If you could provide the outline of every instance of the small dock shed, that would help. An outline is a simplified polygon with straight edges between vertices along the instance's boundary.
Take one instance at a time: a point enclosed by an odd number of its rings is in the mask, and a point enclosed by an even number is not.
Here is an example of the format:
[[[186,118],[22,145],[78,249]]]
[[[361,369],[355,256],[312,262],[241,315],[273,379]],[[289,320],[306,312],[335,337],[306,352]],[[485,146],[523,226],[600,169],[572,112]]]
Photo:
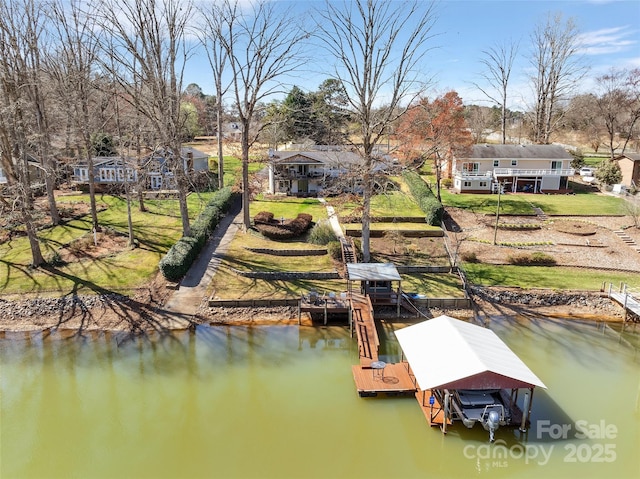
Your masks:
[[[400,314],[401,299],[402,295],[401,281],[401,277],[395,265],[388,263],[347,263],[347,275],[349,292],[353,293],[353,282],[360,282],[360,292],[370,298],[372,305],[397,305],[398,315]],[[394,283],[396,283],[396,289],[394,289]]]

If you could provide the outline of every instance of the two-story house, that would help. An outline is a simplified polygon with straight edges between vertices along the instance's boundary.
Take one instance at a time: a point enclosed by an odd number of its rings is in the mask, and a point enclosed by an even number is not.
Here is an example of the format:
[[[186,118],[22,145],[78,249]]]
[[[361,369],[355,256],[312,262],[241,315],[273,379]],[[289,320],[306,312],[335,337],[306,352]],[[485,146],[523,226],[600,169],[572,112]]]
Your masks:
[[[570,164],[573,158],[563,147],[555,145],[501,145],[481,144],[472,146],[467,157],[454,159],[452,173],[454,190],[461,193],[490,193],[499,191],[508,192],[558,193],[568,191],[569,187],[568,180],[575,173]]]
[[[339,177],[357,169],[362,163],[362,159],[356,152],[337,150],[309,151],[281,151],[271,152],[268,166],[269,180],[269,190],[270,194],[281,193],[292,195],[299,195],[318,194],[325,190]],[[357,189],[356,180],[351,188]]]

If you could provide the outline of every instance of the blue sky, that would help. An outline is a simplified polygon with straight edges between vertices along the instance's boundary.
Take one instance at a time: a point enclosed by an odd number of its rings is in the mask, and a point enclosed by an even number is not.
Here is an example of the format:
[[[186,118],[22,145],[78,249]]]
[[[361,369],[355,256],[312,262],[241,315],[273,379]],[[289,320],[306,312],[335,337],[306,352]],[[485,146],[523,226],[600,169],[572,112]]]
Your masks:
[[[480,60],[483,51],[502,43],[514,41],[519,43],[519,55],[514,64],[510,85],[511,108],[523,110],[527,107],[530,89],[527,78],[530,68],[527,56],[531,50],[530,36],[536,26],[545,20],[548,14],[559,12],[566,18],[573,18],[581,33],[583,58],[590,70],[582,84],[584,91],[593,90],[593,79],[613,68],[640,68],[640,0],[583,0],[563,1],[505,0],[497,1],[441,0],[436,3],[437,18],[433,28],[435,36],[430,42],[431,49],[425,58],[424,70],[435,78],[429,95],[434,96],[453,89],[459,93],[465,103],[488,104],[485,97],[471,83],[481,83],[480,73],[484,70]],[[198,83],[206,93],[213,94],[212,80],[206,59],[196,57],[187,67],[183,84]],[[315,68],[291,82],[306,90],[314,90],[330,73],[322,74]],[[322,6],[321,1],[296,1],[295,10]]]

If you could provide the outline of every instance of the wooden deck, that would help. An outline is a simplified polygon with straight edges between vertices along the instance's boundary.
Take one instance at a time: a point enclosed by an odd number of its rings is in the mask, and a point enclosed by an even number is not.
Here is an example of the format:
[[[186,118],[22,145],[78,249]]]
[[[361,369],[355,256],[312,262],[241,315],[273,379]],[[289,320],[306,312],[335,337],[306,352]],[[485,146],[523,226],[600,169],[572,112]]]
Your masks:
[[[374,369],[357,365],[352,366],[353,375],[359,396],[374,396],[380,393],[389,393],[402,394],[415,393],[416,389],[413,379],[409,373],[407,363],[397,363],[393,364],[387,364],[384,369]]]
[[[339,295],[333,296],[319,296],[312,299],[309,295],[305,295],[299,300],[298,311],[298,317],[300,321],[302,311],[312,314],[322,314],[324,318],[324,324],[327,324],[328,315],[337,313],[344,314],[348,314],[351,308],[351,304],[348,298],[343,298]]]

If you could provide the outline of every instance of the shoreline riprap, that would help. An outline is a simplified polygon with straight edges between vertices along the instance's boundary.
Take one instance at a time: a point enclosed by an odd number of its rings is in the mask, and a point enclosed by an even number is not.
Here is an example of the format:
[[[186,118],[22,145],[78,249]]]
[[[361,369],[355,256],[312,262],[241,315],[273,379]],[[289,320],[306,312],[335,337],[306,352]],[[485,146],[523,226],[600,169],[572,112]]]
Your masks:
[[[53,329],[76,329],[100,331],[131,331],[163,329],[163,319],[169,315],[160,305],[146,306],[121,294],[76,296],[59,298],[40,298],[11,301],[0,299],[0,331],[33,331]],[[460,318],[514,315],[530,315],[619,322],[624,321],[624,310],[601,292],[530,290],[494,287],[473,287],[471,292],[474,303],[473,309],[448,311],[435,308],[422,310],[424,315],[433,317],[443,313]],[[191,325],[206,324],[214,325],[233,324],[298,324],[297,307],[251,308],[210,308],[206,306],[187,320]],[[392,321],[395,317],[395,312],[382,310],[377,317]],[[415,314],[402,313],[400,320],[416,320]],[[314,324],[307,315],[303,315],[303,324]]]

